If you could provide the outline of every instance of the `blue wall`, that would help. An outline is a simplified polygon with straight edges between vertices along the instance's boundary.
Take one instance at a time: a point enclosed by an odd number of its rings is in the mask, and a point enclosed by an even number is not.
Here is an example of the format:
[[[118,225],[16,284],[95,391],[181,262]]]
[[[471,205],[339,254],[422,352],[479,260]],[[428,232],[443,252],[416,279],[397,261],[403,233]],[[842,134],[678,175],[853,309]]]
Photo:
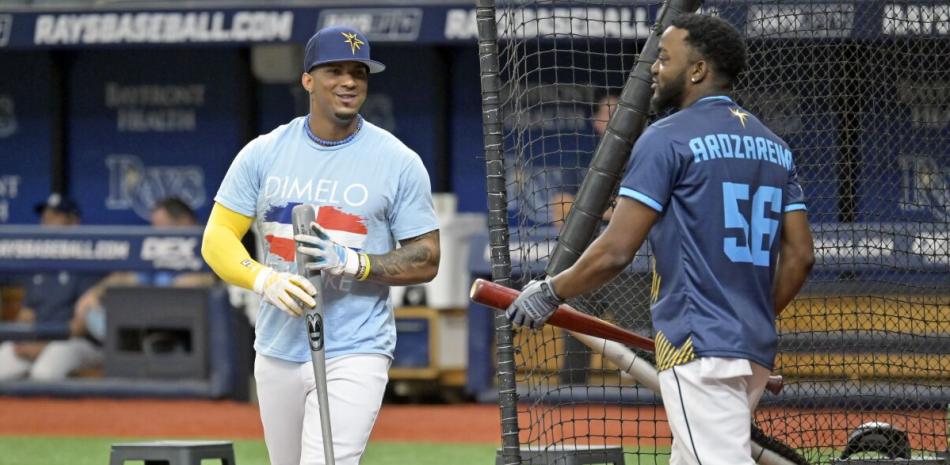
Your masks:
[[[451,50],[450,78],[451,104],[450,126],[451,182],[454,191],[458,196],[458,207],[461,212],[487,211],[485,166],[481,112],[481,99],[477,51],[476,47],[458,47]]]
[[[52,102],[51,81],[51,61],[47,53],[6,53],[0,54],[0,98],[0,223],[36,223],[38,219],[33,210],[35,204],[44,200],[50,192],[51,184],[52,132],[54,102]]]

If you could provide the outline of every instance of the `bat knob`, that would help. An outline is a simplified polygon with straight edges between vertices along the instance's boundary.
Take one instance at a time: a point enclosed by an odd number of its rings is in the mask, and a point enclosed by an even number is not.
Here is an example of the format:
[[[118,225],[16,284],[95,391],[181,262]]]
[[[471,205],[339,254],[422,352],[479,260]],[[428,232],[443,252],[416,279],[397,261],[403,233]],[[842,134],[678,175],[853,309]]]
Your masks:
[[[784,383],[782,376],[778,375],[772,375],[774,376],[769,376],[769,378],[766,385],[766,389],[773,394],[778,395],[782,391]]]

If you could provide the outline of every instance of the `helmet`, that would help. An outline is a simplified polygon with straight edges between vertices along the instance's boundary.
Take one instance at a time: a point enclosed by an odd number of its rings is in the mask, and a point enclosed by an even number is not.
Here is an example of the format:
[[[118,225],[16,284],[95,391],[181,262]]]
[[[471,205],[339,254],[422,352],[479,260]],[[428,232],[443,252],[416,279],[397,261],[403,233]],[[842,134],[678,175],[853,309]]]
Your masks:
[[[849,434],[846,448],[840,457],[845,460],[855,453],[867,451],[877,452],[892,459],[899,458],[910,459],[911,451],[907,432],[884,422],[869,422],[859,426]]]

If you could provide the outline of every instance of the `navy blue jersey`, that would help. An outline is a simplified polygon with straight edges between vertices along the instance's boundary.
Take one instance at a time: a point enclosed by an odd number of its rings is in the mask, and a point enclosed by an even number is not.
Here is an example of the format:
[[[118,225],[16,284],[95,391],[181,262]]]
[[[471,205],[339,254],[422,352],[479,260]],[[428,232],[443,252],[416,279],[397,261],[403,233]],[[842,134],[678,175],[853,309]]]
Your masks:
[[[745,358],[772,369],[777,343],[771,292],[784,212],[806,209],[791,152],[786,143],[726,96],[706,97],[647,128],[635,144],[630,164],[621,185],[620,195],[635,199],[661,213],[649,236],[655,259],[653,319],[657,335],[657,365],[662,370],[699,356]]]
[[[37,273],[31,276],[25,287],[24,306],[33,310],[36,321],[46,323],[67,323],[73,318],[75,303],[85,292],[103,278],[103,275],[94,273],[76,273],[61,271]]]

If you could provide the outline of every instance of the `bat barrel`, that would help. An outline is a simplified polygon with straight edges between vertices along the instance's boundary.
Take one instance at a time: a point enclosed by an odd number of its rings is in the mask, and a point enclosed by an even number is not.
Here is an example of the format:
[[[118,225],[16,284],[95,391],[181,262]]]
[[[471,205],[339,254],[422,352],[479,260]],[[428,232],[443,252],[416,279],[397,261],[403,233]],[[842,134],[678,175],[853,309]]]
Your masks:
[[[650,351],[654,351],[654,343],[651,339],[641,336],[595,317],[583,313],[563,303],[547,321],[547,323],[561,328],[618,342],[634,347]],[[520,295],[519,291],[482,279],[477,279],[473,284],[470,294],[471,301],[500,310],[505,310]]]

